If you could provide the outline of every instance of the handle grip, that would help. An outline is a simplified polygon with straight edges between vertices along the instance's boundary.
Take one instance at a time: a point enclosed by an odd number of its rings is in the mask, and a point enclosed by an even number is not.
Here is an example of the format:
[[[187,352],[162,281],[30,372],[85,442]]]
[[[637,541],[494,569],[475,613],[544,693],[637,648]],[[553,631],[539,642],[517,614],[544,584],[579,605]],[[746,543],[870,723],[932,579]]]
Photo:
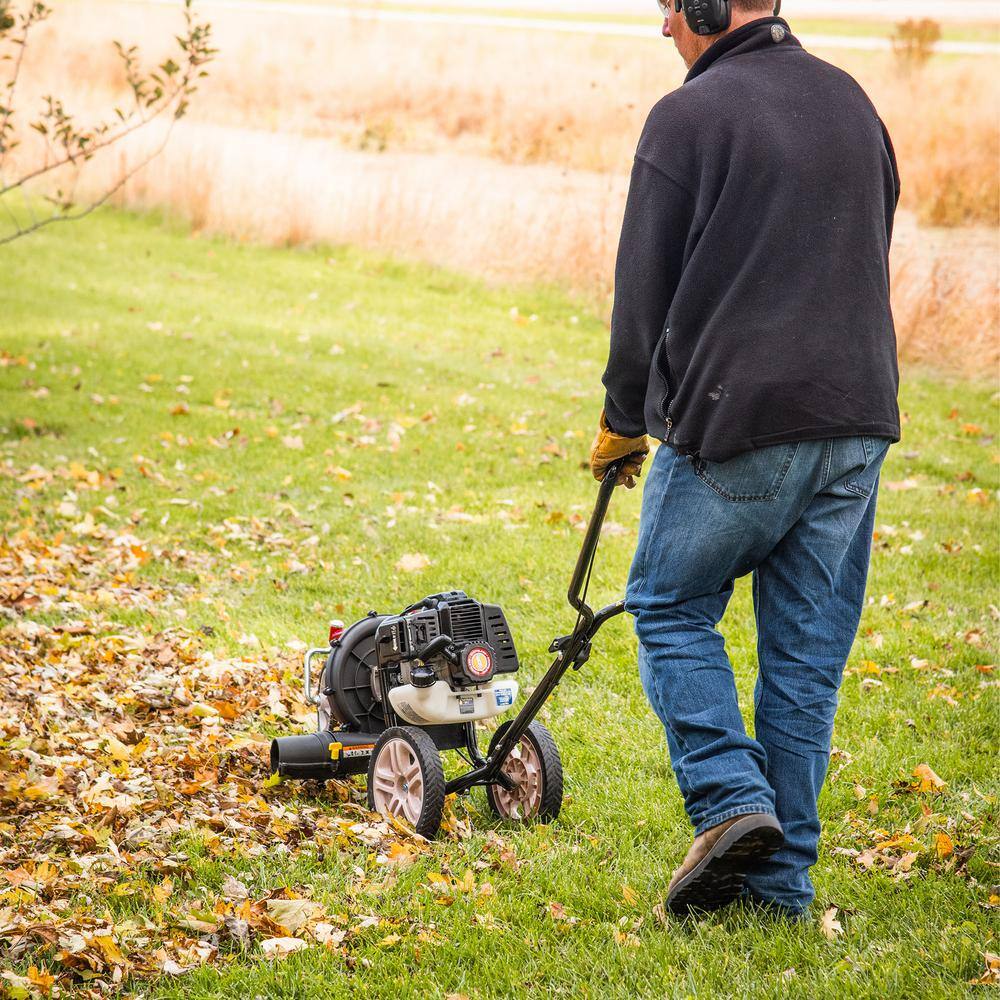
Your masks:
[[[629,456],[624,456],[614,460],[609,464],[601,481],[602,489],[606,482],[610,480],[612,490],[617,483],[617,479],[626,461]]]

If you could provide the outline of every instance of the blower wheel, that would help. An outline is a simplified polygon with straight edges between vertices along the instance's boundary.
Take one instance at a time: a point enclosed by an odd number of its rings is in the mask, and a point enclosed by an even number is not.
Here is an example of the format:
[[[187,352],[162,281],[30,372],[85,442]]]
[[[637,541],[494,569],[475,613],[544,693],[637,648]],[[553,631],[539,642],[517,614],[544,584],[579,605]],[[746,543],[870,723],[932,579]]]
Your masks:
[[[368,807],[384,816],[392,816],[405,820],[422,836],[431,840],[440,827],[445,801],[445,779],[440,753],[432,739],[422,729],[412,726],[387,728],[378,739],[372,752],[368,772]]]
[[[553,820],[559,815],[563,796],[563,777],[560,755],[552,736],[546,727],[533,720],[502,766],[501,771],[514,781],[515,787],[509,791],[498,784],[486,785],[486,797],[492,812],[500,818],[522,820],[534,819]],[[511,723],[507,721],[495,731],[490,742],[488,756],[492,756],[494,749]]]

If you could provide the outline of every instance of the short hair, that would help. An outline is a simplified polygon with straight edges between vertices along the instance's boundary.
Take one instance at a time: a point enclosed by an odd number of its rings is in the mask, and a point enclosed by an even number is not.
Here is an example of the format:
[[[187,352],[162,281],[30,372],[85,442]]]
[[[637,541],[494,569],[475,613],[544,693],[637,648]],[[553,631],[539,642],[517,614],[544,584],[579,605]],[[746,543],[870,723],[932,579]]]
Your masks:
[[[748,11],[765,11],[772,14],[775,5],[773,0],[731,0],[733,8]]]

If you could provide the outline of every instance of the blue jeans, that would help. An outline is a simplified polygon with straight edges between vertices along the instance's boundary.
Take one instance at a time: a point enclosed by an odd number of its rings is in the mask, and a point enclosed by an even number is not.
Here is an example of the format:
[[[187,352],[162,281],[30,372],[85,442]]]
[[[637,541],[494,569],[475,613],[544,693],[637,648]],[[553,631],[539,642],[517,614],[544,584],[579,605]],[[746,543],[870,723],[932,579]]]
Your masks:
[[[884,438],[857,436],[767,446],[719,464],[683,456],[665,444],[655,452],[644,489],[638,543],[627,584],[625,609],[635,617],[641,681],[652,706],[665,728],[673,769],[696,834],[743,813],[775,814],[784,829],[785,843],[772,859],[746,878],[746,893],[792,912],[802,912],[815,897],[808,870],[816,861],[820,827],[816,802],[828,768],[832,729],[843,669],[857,631],[864,598],[881,465],[890,442]],[[755,692],[754,738],[747,734],[738,704],[733,672],[718,625],[732,593],[735,579],[751,573],[757,630],[758,673]]]

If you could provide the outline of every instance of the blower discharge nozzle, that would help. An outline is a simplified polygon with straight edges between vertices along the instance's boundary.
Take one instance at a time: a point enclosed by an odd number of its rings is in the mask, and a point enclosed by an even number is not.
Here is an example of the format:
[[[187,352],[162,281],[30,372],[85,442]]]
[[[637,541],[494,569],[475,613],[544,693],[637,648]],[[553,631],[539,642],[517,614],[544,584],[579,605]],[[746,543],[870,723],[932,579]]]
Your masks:
[[[346,731],[321,731],[304,735],[290,736],[272,739],[270,751],[270,765],[271,773],[298,779],[309,779],[325,780],[365,773],[377,736],[369,733],[353,733]]]

